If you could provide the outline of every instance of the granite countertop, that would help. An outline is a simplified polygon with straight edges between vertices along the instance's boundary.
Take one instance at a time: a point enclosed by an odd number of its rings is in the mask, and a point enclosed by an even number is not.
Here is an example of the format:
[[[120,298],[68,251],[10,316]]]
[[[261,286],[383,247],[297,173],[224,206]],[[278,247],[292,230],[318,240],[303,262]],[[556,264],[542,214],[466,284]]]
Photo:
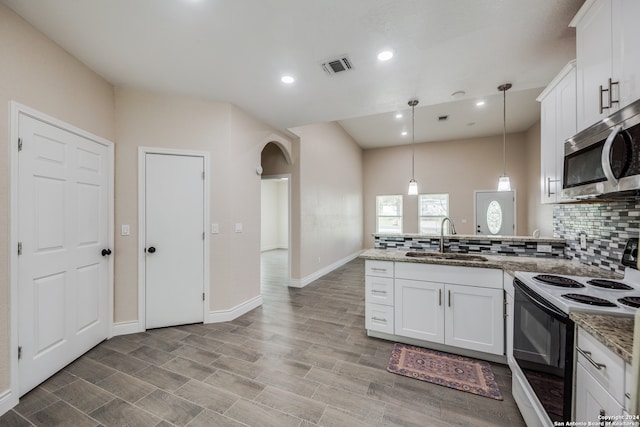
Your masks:
[[[620,357],[627,363],[631,363],[632,359],[634,324],[634,317],[619,316],[596,314],[580,312],[571,312],[570,317],[575,323]]]
[[[368,249],[359,256],[366,259],[402,262],[422,263],[470,267],[491,268],[502,269],[513,277],[516,271],[586,276],[602,278],[621,279],[620,275],[597,267],[585,265],[578,262],[566,259],[517,256],[504,256],[479,253],[472,253],[488,259],[484,261],[461,259],[442,259],[407,257],[406,253],[411,251],[396,249]]]

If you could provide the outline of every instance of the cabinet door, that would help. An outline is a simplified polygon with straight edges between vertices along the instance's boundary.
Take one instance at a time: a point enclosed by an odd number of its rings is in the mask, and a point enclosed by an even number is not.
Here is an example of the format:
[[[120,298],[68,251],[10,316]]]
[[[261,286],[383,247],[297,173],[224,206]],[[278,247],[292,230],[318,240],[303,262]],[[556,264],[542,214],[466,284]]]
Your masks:
[[[596,423],[592,425],[598,425],[600,421],[599,416],[621,415],[623,412],[623,408],[587,371],[581,363],[578,363],[576,371],[575,396],[575,419],[586,422],[590,421]]]
[[[395,279],[395,334],[401,336],[439,343],[444,343],[444,286],[439,283],[399,279]]]
[[[445,320],[445,344],[500,355],[504,355],[504,291],[500,289],[477,288],[477,287],[445,284],[446,297]]]
[[[556,179],[555,187],[556,201],[563,201],[562,193],[564,174],[564,142],[569,138],[575,135],[577,131],[577,115],[576,70],[574,66],[570,72],[566,75],[558,85],[556,89],[556,137],[554,147],[555,151]]]
[[[606,109],[600,114],[600,85],[606,88],[608,87],[608,80],[612,75],[612,0],[597,0],[590,8],[576,26],[577,41],[576,45],[577,65],[577,119],[578,131],[582,130],[611,114],[612,109]],[[602,100],[605,107],[609,102],[609,94],[603,93]]]
[[[612,7],[613,57],[612,68],[613,80],[620,82],[613,94],[620,100],[617,107],[621,108],[640,98],[640,50],[637,45],[640,38],[640,26],[638,22],[640,15],[640,0],[614,0]]]
[[[556,173],[557,162],[556,137],[557,110],[556,93],[554,89],[542,102],[541,106],[541,176],[542,180],[541,185],[541,203],[552,203],[556,202],[558,177]]]

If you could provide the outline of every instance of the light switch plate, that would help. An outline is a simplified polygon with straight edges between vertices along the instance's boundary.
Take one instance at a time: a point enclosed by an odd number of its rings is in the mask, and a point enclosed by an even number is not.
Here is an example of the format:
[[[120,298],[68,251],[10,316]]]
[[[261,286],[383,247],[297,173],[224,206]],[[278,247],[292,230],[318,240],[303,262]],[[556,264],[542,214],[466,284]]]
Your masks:
[[[211,226],[211,234],[219,234],[219,224],[215,223],[212,223]]]
[[[128,224],[122,224],[121,229],[121,236],[129,236],[130,234],[130,225]]]
[[[243,229],[243,224],[241,223],[236,223],[235,226],[235,232],[238,233],[242,233]]]

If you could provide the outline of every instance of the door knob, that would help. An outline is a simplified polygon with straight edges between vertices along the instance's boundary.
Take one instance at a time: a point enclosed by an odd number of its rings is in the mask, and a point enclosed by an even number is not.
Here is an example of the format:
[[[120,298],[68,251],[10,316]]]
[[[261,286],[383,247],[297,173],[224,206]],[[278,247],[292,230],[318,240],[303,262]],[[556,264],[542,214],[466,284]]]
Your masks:
[[[152,254],[156,252],[156,248],[152,246],[151,248],[150,246],[147,250],[147,252]]]
[[[102,256],[107,256],[111,254],[113,252],[109,249],[103,249],[101,252]]]

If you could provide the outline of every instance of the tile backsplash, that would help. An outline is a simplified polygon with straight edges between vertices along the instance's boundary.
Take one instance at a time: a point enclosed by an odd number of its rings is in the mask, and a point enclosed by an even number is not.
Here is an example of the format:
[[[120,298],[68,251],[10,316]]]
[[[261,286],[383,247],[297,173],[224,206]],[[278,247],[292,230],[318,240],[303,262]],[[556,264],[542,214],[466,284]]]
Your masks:
[[[623,273],[625,267],[621,264],[622,254],[627,240],[631,238],[638,238],[640,231],[640,200],[635,201],[626,201],[574,204],[563,204],[554,206],[553,217],[554,237],[564,238],[567,243],[564,254],[585,264],[593,265],[608,270]],[[583,232],[586,236],[586,251],[580,248],[580,236]]]

